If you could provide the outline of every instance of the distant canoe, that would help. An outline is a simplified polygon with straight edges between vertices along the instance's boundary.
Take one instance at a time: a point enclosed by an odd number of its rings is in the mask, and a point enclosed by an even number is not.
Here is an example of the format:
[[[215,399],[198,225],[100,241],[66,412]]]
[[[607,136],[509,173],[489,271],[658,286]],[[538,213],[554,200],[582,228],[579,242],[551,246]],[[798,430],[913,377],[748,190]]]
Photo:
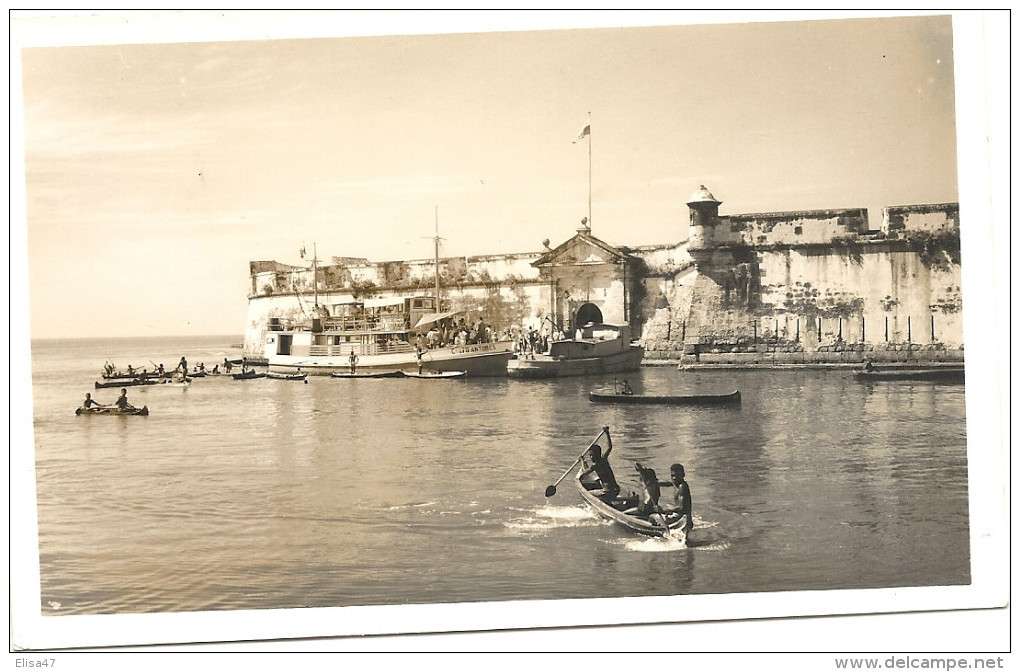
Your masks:
[[[894,368],[876,368],[869,370],[860,370],[853,372],[858,380],[917,380],[956,383],[965,383],[965,369],[961,366],[947,366],[942,367]]]
[[[250,370],[250,371],[239,373],[230,374],[234,380],[244,380],[260,378],[266,378],[268,374],[264,372],[257,372],[254,370]]]
[[[462,378],[466,376],[466,371],[437,371],[439,372],[424,371],[421,373],[415,372],[403,371],[402,374],[404,377],[421,379],[447,379]]]
[[[663,396],[613,393],[608,395],[594,392],[589,392],[589,400],[593,402],[602,403],[630,404],[672,405],[710,406],[717,405],[739,404],[742,396],[738,390],[732,393],[717,395],[675,395]]]
[[[266,377],[271,379],[295,381],[304,381],[307,377],[307,373],[285,373],[267,372]]]
[[[405,376],[401,370],[393,370],[391,371],[353,373],[335,372],[331,374],[331,378],[357,379],[364,378],[396,378]]]
[[[162,383],[164,379],[156,378],[135,378],[123,380],[107,382],[95,382],[95,389],[128,387],[154,385]]]
[[[76,409],[75,414],[80,416],[83,415],[131,415],[148,416],[149,412],[147,406],[139,408],[134,407],[123,409],[113,406],[108,407],[93,407],[86,409],[80,407]]]

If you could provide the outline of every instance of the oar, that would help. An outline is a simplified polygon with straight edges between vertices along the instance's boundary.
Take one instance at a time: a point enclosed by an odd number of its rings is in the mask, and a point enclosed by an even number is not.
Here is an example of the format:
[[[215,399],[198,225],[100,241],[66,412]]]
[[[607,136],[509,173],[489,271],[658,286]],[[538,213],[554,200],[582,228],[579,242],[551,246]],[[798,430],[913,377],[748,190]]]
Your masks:
[[[591,443],[582,454],[577,457],[577,458],[561,477],[552,485],[548,486],[545,492],[545,497],[550,497],[556,494],[556,487],[574,468],[588,452],[609,429],[607,425]]]

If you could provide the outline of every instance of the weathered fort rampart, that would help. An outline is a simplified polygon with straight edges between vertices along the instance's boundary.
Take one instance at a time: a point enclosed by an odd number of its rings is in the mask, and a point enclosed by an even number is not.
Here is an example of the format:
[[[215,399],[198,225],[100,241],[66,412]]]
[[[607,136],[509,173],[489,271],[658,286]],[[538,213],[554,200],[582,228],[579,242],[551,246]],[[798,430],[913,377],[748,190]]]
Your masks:
[[[872,228],[867,208],[719,215],[720,202],[703,186],[689,200],[690,227],[688,241],[645,247],[613,246],[592,236],[585,226],[560,246],[533,253],[438,259],[444,309],[482,311],[496,326],[530,326],[568,331],[589,320],[629,323],[646,345],[646,360],[679,361],[686,364],[853,363],[868,357],[878,361],[957,361],[963,358],[959,207],[956,203],[885,207],[878,227]],[[258,355],[270,317],[297,318],[308,315],[315,301],[326,306],[363,299],[367,304],[390,297],[435,292],[435,259],[382,262],[334,256],[329,263],[318,263],[317,277],[311,266],[292,266],[273,261],[251,262],[246,351]]]

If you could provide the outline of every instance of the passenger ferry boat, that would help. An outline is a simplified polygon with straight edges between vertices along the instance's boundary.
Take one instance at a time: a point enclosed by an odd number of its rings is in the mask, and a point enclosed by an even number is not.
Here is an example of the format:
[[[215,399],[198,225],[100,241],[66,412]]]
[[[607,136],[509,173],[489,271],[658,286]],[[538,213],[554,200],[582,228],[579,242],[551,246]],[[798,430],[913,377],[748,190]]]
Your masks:
[[[450,335],[464,312],[439,312],[435,296],[415,296],[411,297],[369,298],[333,306],[332,313],[323,307],[317,307],[311,319],[295,323],[271,317],[263,346],[270,372],[321,375],[350,372],[351,353],[356,356],[356,372],[418,371],[420,350],[420,364],[423,372],[463,371],[469,376],[507,376],[507,365],[513,353],[513,342],[491,339],[473,343],[447,343],[440,346],[434,337],[431,348],[427,334],[433,330]]]

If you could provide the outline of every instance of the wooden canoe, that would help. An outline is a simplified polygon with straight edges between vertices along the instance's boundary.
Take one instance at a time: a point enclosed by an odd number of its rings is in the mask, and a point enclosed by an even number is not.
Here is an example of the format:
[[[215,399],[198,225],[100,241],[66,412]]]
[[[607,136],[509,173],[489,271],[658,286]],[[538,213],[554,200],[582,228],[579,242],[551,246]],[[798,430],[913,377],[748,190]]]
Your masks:
[[[144,379],[138,378],[133,379],[108,382],[95,382],[95,389],[114,388],[141,386],[161,384],[164,379],[158,378],[148,378]]]
[[[393,370],[391,371],[387,371],[355,373],[335,372],[331,374],[331,378],[357,379],[366,378],[364,379],[377,378],[390,378],[403,377],[403,372],[399,370]]]
[[[424,371],[421,373],[415,372],[403,371],[402,375],[409,378],[428,379],[446,379],[461,378],[466,375],[466,371],[437,371],[439,372]]]
[[[249,371],[240,373],[230,374],[234,380],[246,380],[250,379],[263,378],[267,377],[267,373],[263,372],[256,372],[254,369]]]
[[[677,405],[705,406],[735,404],[739,404],[741,400],[741,395],[739,391],[735,391],[729,394],[709,395],[649,395],[589,392],[589,400],[598,403],[637,404]]]
[[[149,416],[147,405],[140,408],[133,407],[126,409],[121,409],[115,406],[107,407],[94,407],[86,409],[80,407],[76,409],[75,414],[80,416],[83,415],[130,415]]]
[[[955,367],[895,368],[889,368],[854,371],[855,377],[859,380],[921,380],[943,382],[965,382],[965,367]]]
[[[575,476],[575,482],[583,500],[599,514],[634,531],[650,536],[664,536],[682,530],[686,521],[685,517],[673,512],[665,514],[665,526],[660,522],[653,522],[648,516],[638,515],[635,505],[636,496],[615,500],[611,503],[605,501],[597,495],[602,491],[597,481],[593,482],[580,477],[583,469],[579,468]]]

